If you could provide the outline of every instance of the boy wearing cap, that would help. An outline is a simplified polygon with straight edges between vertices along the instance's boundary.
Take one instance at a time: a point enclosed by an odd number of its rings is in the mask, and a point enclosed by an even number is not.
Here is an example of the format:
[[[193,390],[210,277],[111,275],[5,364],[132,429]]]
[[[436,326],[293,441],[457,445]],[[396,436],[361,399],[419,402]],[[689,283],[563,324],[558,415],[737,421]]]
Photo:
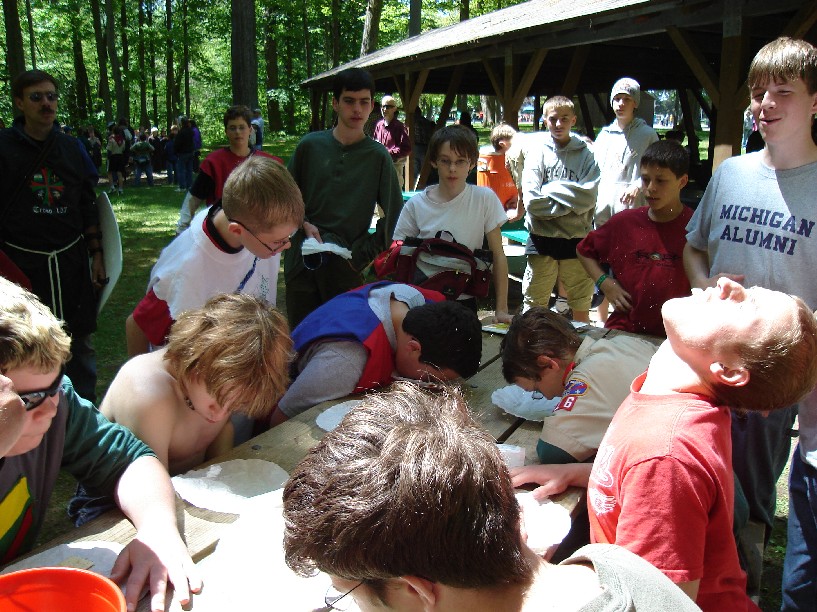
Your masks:
[[[642,119],[634,116],[640,103],[640,84],[630,77],[620,78],[614,85],[610,95],[610,103],[617,118],[609,125],[602,129],[593,147],[595,158],[601,172],[601,178],[596,206],[595,223],[596,227],[603,225],[612,215],[624,209],[644,205],[644,201],[639,192],[641,185],[639,170],[639,159],[649,145],[659,140],[656,132]]]

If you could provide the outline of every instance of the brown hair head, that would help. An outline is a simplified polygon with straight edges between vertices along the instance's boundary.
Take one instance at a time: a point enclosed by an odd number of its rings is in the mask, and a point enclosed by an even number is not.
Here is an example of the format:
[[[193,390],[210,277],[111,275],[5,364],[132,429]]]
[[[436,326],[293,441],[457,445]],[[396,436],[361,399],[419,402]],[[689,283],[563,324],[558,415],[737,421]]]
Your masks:
[[[252,155],[232,172],[225,183],[222,199],[222,206],[228,218],[237,219],[258,233],[268,230],[277,225],[288,223],[301,226],[304,215],[304,204],[300,189],[286,168],[275,160],[261,155]]]
[[[503,375],[508,382],[512,383],[518,378],[540,380],[540,368],[537,364],[537,358],[541,355],[561,360],[566,364],[570,362],[581,344],[581,338],[567,319],[543,307],[536,306],[514,317],[507,334],[501,342],[502,367]]]
[[[368,395],[293,471],[283,493],[285,526],[284,544],[286,564],[303,576],[319,570],[350,580],[361,580],[381,593],[384,580],[410,575],[458,588],[477,588],[529,581],[533,575],[519,531],[520,513],[507,469],[490,434],[474,423],[459,392],[451,389],[434,396],[409,383],[396,384],[390,393]]]
[[[244,294],[220,294],[209,299],[202,308],[183,312],[173,325],[164,359],[168,361],[170,374],[185,388],[185,381],[198,380],[204,382],[207,390],[221,406],[252,418],[259,418],[268,414],[286,390],[289,383],[289,365],[292,358],[292,343],[285,317],[259,298]]]
[[[780,37],[761,48],[751,62],[748,77],[748,83],[750,88],[762,86],[770,81],[781,82],[789,82],[803,79],[809,94],[817,93],[817,49],[807,41],[785,37]]]
[[[471,165],[475,165],[478,158],[478,145],[477,140],[473,132],[467,127],[460,125],[452,125],[438,129],[433,133],[428,146],[427,153],[429,160],[436,163],[443,143],[448,142],[451,150],[458,155],[468,159]]]

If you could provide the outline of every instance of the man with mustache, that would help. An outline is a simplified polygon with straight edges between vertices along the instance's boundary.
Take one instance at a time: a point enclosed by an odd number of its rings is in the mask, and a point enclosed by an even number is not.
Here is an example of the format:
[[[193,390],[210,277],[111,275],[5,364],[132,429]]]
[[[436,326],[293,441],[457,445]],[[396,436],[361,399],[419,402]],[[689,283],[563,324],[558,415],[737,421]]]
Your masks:
[[[45,71],[32,70],[21,73],[13,82],[12,92],[15,105],[23,114],[14,120],[12,127],[0,132],[0,248],[30,280],[33,291],[58,317],[66,321],[71,337],[71,359],[67,366],[67,372],[82,397],[95,403],[96,371],[95,354],[90,342],[91,334],[96,328],[96,291],[102,287],[106,279],[94,188],[98,179],[96,168],[79,140],[63,133],[56,119],[59,95],[56,79]]]

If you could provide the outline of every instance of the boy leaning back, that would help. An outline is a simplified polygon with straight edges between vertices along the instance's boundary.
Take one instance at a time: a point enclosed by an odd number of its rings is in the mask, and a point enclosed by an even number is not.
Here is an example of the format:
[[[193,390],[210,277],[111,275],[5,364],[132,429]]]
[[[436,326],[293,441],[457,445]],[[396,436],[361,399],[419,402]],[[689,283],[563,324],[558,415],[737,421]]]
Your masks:
[[[801,296],[812,310],[817,309],[817,287],[812,274],[817,256],[817,202],[814,187],[817,183],[817,147],[811,137],[812,120],[817,110],[817,49],[806,41],[780,38],[761,48],[751,63],[748,78],[751,94],[751,107],[766,145],[762,151],[725,160],[717,169],[690,224],[684,256],[686,270],[693,288],[710,286],[721,276],[744,278],[751,283]],[[783,600],[785,609],[811,609],[817,596],[817,508],[814,501],[817,488],[817,409],[813,393],[800,406],[800,451],[792,460],[792,492]],[[768,535],[774,520],[776,483],[788,460],[791,440],[790,433],[798,407],[793,406],[764,417],[753,412],[743,417],[733,416],[734,467],[750,506],[750,517],[766,524]]]
[[[221,293],[248,293],[275,305],[281,252],[290,247],[290,238],[303,220],[304,206],[300,191],[287,170],[279,163],[267,157],[253,156],[232,172],[225,183],[222,202],[202,211],[194,218],[190,230],[182,233],[163,251],[152,270],[147,295],[141,300],[127,320],[126,327],[129,357],[147,352],[150,344],[157,346],[164,344],[173,323],[183,311],[200,307],[212,296]]]
[[[394,240],[402,240],[408,237],[433,238],[440,232],[450,233],[456,241],[474,251],[481,248],[486,239],[493,256],[493,279],[496,298],[495,321],[509,323],[512,319],[508,312],[508,267],[502,244],[501,227],[507,220],[504,209],[497,196],[490,188],[466,184],[467,177],[477,164],[478,154],[477,142],[470,130],[459,126],[449,126],[438,130],[433,135],[429,144],[427,155],[433,167],[438,170],[440,181],[438,185],[432,185],[408,201],[400,215],[394,233]],[[460,299],[476,313],[477,307],[475,298],[464,295]]]
[[[585,142],[570,133],[576,122],[573,101],[563,96],[554,96],[545,102],[543,112],[548,128],[548,134],[526,149],[522,180],[522,186],[529,238],[526,246],[527,264],[523,279],[523,297],[525,310],[535,305],[547,306],[557,277],[561,278],[567,292],[568,304],[576,321],[589,322],[589,313],[593,292],[593,282],[576,257],[576,245],[591,231],[600,172],[592,153]]]
[[[605,323],[604,327],[657,336],[665,336],[660,308],[667,299],[690,295],[690,286],[683,267],[683,250],[686,243],[686,226],[693,212],[682,204],[679,194],[688,181],[689,155],[679,143],[667,140],[654,143],[646,149],[640,163],[642,187],[648,206],[625,210],[613,216],[606,224],[591,232],[577,247],[577,256],[587,272],[615,309]],[[607,275],[601,266],[606,264],[612,270]]]
[[[118,557],[110,576],[115,580],[126,580],[128,610],[134,610],[143,585],[150,583],[152,611],[165,610],[166,581],[172,582],[179,602],[187,603],[190,590],[197,592],[201,587],[201,581],[176,527],[174,492],[167,473],[150,449],[123,427],[109,422],[88,402],[77,395],[63,370],[69,357],[70,341],[61,324],[35,296],[0,277],[0,382],[4,404],[0,409],[3,430],[0,434],[0,514],[3,518],[0,534],[0,563],[6,563],[31,549],[41,529],[46,509],[61,468],[82,482],[113,494],[120,508],[138,530],[136,536]],[[8,380],[19,398],[9,397]]]
[[[733,533],[734,486],[730,432],[730,408],[764,414],[796,402],[813,388],[817,379],[817,322],[809,307],[799,298],[757,287],[746,289],[731,279],[720,278],[716,285],[689,297],[669,299],[662,308],[667,338],[651,361],[648,371],[633,382],[630,395],[617,411],[600,446],[591,473],[588,494],[592,542],[620,544],[653,564],[690,595],[704,611],[758,610],[746,593],[746,578],[740,567]]]

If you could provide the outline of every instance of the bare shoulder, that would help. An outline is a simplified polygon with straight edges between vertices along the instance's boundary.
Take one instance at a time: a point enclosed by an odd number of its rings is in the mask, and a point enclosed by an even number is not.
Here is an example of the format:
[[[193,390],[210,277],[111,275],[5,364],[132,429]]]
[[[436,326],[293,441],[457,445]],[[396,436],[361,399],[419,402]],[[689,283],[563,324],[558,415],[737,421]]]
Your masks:
[[[180,411],[182,407],[175,391],[175,381],[164,367],[161,355],[157,352],[136,356],[124,364],[112,382],[99,408],[107,418],[133,429],[143,419],[156,417],[166,425],[168,416],[172,416],[176,409]]]

